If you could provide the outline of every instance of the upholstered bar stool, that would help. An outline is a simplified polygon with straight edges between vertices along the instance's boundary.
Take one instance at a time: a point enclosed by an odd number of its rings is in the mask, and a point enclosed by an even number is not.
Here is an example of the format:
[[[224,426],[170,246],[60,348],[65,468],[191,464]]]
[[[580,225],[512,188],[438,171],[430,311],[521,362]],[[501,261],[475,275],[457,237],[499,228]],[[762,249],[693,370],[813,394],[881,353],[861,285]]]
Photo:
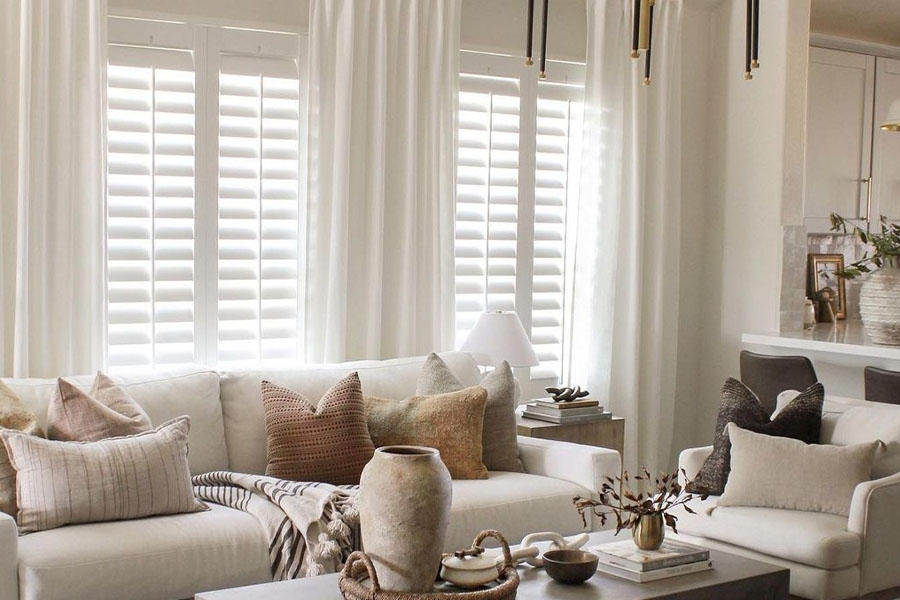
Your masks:
[[[864,372],[865,382],[865,397],[867,401],[895,404],[900,404],[900,372],[887,370],[874,367],[866,367]]]
[[[781,392],[791,389],[802,391],[818,381],[815,370],[810,360],[803,356],[776,356],[759,354],[744,350],[740,354],[740,374],[741,380],[748,388],[754,392],[769,413],[775,410],[777,397]]]

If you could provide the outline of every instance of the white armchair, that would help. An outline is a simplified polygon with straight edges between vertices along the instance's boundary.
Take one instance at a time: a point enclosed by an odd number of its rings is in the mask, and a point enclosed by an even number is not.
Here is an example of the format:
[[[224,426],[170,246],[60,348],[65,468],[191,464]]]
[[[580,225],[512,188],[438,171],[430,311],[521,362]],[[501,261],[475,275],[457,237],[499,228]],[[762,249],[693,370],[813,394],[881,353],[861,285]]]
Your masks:
[[[814,600],[841,600],[889,590],[900,592],[900,519],[896,516],[900,507],[900,472],[886,477],[862,483],[854,491],[848,520],[838,516],[767,508],[741,507],[724,507],[709,511],[718,498],[710,497],[697,515],[679,514],[680,539],[791,568],[791,595]],[[693,479],[712,450],[712,446],[682,450],[679,459],[679,470],[684,469],[688,479]],[[779,532],[779,523],[785,527]],[[685,476],[679,473],[682,483]]]
[[[0,512],[0,560],[0,599],[14,599],[19,597],[17,572],[18,552],[18,532],[15,520],[5,513]]]

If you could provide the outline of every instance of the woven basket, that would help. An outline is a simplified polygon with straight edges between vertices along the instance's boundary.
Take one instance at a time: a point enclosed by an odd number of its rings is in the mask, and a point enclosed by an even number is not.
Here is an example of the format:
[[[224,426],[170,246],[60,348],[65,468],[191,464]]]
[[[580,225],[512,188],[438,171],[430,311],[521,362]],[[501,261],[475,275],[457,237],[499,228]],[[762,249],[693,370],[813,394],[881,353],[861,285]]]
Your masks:
[[[472,550],[479,548],[486,538],[494,538],[500,542],[504,558],[504,564],[498,567],[497,585],[491,588],[468,591],[410,593],[381,590],[372,560],[363,552],[354,552],[349,556],[341,573],[339,583],[343,597],[347,600],[514,600],[519,583],[519,577],[513,562],[507,541],[500,533],[494,530],[484,530],[477,536],[472,546]]]

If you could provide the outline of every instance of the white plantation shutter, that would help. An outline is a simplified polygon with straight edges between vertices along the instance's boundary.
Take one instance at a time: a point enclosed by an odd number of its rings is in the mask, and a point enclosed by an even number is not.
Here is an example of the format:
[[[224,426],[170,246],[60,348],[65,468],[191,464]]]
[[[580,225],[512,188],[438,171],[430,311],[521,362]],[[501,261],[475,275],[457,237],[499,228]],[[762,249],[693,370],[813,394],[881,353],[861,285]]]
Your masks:
[[[110,19],[108,135],[108,351],[110,368],[197,362],[232,364],[267,363],[298,359],[302,308],[299,303],[302,277],[302,229],[305,218],[300,87],[299,36],[294,35],[116,17]]]
[[[517,220],[519,145],[519,83],[515,79],[462,74],[460,79],[456,232],[456,315],[457,345],[462,343],[480,313],[486,310],[515,310],[517,261]]]
[[[195,100],[193,54],[187,50],[109,46],[108,91],[108,351],[110,367],[183,363],[194,361],[194,240]]]
[[[530,380],[537,382],[534,387],[559,380],[562,372],[564,336],[571,279],[571,236],[566,235],[570,219],[568,208],[578,199],[583,101],[583,64],[551,63],[549,70],[552,80],[538,82],[536,70],[522,66],[522,59],[464,51],[461,56],[458,139],[458,172],[456,230],[456,325],[457,345],[461,344],[483,310],[516,310],[530,334],[541,364],[530,370]]]
[[[552,378],[558,380],[562,374],[563,340],[567,286],[567,228],[567,206],[574,206],[578,199],[583,111],[583,85],[562,84],[542,81],[538,83],[535,168],[534,246],[531,339],[541,364],[532,371],[532,379]]]
[[[299,351],[300,247],[301,216],[299,187],[300,167],[300,85],[298,60],[289,57],[222,54],[220,58],[218,100],[218,260],[217,359],[220,364],[296,360]],[[296,52],[296,37],[287,35],[288,47]],[[277,38],[280,34],[257,34]]]

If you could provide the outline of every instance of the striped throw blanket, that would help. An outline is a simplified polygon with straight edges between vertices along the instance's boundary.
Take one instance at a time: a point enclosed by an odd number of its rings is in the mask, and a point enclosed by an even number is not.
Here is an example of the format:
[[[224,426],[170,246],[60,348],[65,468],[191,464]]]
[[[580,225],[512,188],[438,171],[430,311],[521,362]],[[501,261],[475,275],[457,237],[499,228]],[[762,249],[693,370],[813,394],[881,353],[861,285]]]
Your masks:
[[[244,511],[256,517],[262,525],[269,541],[269,554],[274,581],[284,580],[335,572],[340,569],[349,554],[359,546],[358,513],[356,506],[357,490],[355,486],[334,486],[329,484],[288,481],[265,476],[216,471],[192,477],[195,494],[202,500]]]

